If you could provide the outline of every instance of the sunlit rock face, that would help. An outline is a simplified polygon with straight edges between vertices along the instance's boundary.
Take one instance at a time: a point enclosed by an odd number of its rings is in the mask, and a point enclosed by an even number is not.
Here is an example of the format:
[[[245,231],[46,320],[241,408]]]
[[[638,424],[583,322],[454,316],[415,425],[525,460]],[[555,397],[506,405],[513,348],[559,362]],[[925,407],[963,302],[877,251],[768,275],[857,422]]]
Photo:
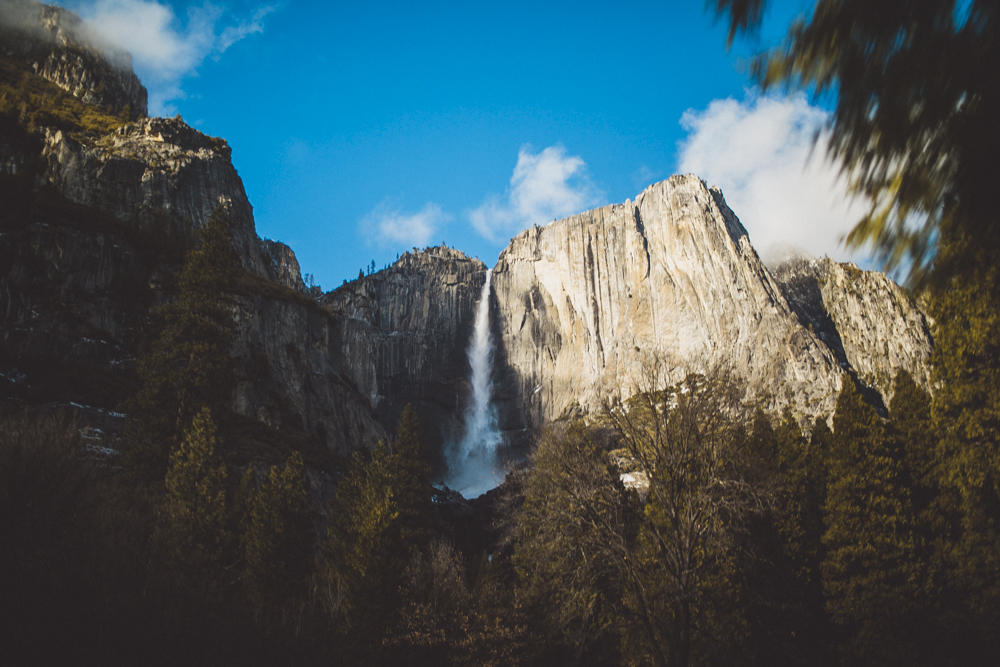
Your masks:
[[[55,6],[45,5],[29,0],[4,0],[0,7],[0,53],[26,61],[36,74],[52,82],[87,103],[105,107],[115,114],[137,119],[147,116],[147,92],[133,71],[130,54],[107,44],[101,43],[98,37],[88,31],[86,26],[74,12]]]
[[[81,225],[76,214],[64,220],[4,218],[0,244],[0,369],[2,390],[29,402],[43,384],[40,372],[64,379],[68,367],[90,390],[50,395],[58,400],[85,400],[111,411],[116,399],[101,388],[123,386],[132,376],[140,341],[149,336],[156,308],[169,299],[170,274],[179,268],[180,256],[164,257],[150,241],[162,233],[188,243],[216,209],[226,214],[235,245],[250,277],[236,298],[237,340],[233,351],[240,379],[232,399],[235,410],[274,426],[306,428],[339,452],[369,447],[390,434],[405,404],[415,404],[431,454],[457,433],[471,390],[467,349],[486,272],[484,263],[444,246],[404,254],[391,268],[357,279],[325,295],[304,284],[293,252],[286,245],[257,238],[251,207],[225,141],[202,134],[179,120],[140,117],[104,137],[79,138],[41,127],[30,150],[0,134],[0,173],[103,219]],[[926,386],[932,344],[923,315],[909,294],[882,275],[825,260],[791,263],[771,274],[759,260],[744,229],[719,193],[693,176],[677,176],[648,188],[632,201],[597,209],[519,234],[501,254],[493,271],[490,319],[494,342],[493,397],[506,440],[528,442],[539,427],[563,414],[598,409],[604,396],[635,392],[657,359],[672,379],[725,362],[769,398],[771,408],[791,407],[801,418],[831,414],[845,371],[869,386],[876,402],[889,398],[891,378],[903,367]],[[6,27],[0,33],[0,55],[39,65],[35,70],[86,101],[145,114],[145,91],[135,93],[131,69],[69,42],[67,13],[54,9],[51,21],[30,1],[0,4]],[[79,60],[82,71],[43,65],[56,52]],[[12,28],[11,8],[28,8],[23,22]]]
[[[828,258],[816,260],[798,260],[781,265],[773,273],[787,301],[802,325],[814,331],[836,356],[840,365],[880,394],[887,404],[892,397],[892,380],[899,369],[906,369],[924,388],[930,385],[930,356],[933,346],[926,318],[910,293],[882,273],[862,270],[852,264],[838,263]]]
[[[832,414],[843,371],[856,369],[864,376],[870,367],[890,376],[896,368],[906,368],[924,380],[930,343],[925,328],[916,325],[916,306],[884,276],[859,287],[856,295],[832,278],[819,307],[839,314],[835,324],[852,330],[851,358],[843,359],[790,306],[778,284],[759,259],[746,232],[717,189],[709,189],[696,176],[677,176],[648,188],[632,202],[604,207],[520,233],[501,254],[495,270],[494,287],[498,304],[500,343],[504,365],[499,399],[502,426],[508,430],[536,427],[574,408],[594,411],[611,391],[627,396],[641,386],[654,362],[664,365],[674,380],[722,361],[746,377],[757,391],[770,395],[772,409],[789,406],[802,417]],[[880,340],[902,326],[913,337],[907,352],[884,360],[870,358],[898,341]],[[859,304],[892,296],[896,305],[881,304],[866,311]]]

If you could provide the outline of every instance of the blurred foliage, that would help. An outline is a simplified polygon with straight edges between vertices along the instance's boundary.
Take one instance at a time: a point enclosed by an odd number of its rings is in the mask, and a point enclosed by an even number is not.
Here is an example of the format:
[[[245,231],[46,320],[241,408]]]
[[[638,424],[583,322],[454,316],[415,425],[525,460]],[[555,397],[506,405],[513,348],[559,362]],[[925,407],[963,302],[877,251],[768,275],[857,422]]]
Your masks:
[[[1000,148],[1000,126],[995,122],[1000,104],[1000,85],[994,73],[1000,69],[1000,7],[992,0],[818,0],[809,17],[794,21],[783,44],[753,61],[752,71],[763,88],[805,88],[818,97],[829,91],[837,100],[830,122],[829,156],[843,166],[853,190],[872,201],[870,212],[858,222],[846,239],[848,247],[870,246],[887,270],[904,269],[911,287],[924,284],[931,278],[938,282],[969,270],[977,245],[995,246],[1000,239],[1000,226],[996,224],[998,171],[995,156]],[[708,5],[730,20],[729,41],[739,32],[754,32],[762,20],[767,0],[712,0]],[[968,238],[972,243],[937,253],[940,242]]]

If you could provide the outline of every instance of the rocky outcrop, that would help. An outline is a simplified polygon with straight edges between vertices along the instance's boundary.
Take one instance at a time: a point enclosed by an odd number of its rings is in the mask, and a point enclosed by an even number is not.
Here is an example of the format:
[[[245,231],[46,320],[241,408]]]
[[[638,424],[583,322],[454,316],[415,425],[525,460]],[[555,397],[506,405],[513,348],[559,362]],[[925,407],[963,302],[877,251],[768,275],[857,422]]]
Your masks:
[[[264,238],[261,242],[261,256],[265,258],[269,276],[274,281],[304,294],[308,292],[302,276],[298,261],[292,249],[285,244]]]
[[[852,367],[799,318],[753,249],[746,232],[717,189],[710,190],[695,176],[677,176],[648,188],[632,202],[604,207],[523,232],[499,256],[494,279],[504,369],[498,395],[506,429],[537,427],[578,405],[585,410],[596,410],[603,396],[615,391],[627,395],[642,386],[655,364],[666,367],[672,379],[722,362],[745,376],[757,391],[771,396],[771,408],[790,406],[800,417],[832,414],[843,370]],[[892,325],[862,325],[866,317],[881,317],[881,309],[863,313],[858,300],[852,305],[840,300],[844,326],[857,327],[858,357],[868,354],[862,341],[888,333]],[[917,377],[926,377],[918,354],[881,361],[859,361],[859,368],[913,368]],[[836,299],[837,284],[830,283],[830,298]],[[869,298],[883,298],[887,293],[880,291]]]
[[[258,275],[271,277],[268,264],[263,259],[254,227],[253,214],[242,183],[231,161],[231,150],[225,141],[205,135],[189,127],[180,119],[147,118],[121,127],[107,135],[90,140],[79,140],[57,130],[46,130],[42,152],[45,167],[38,179],[41,183],[52,187],[70,201],[96,209],[126,223],[146,229],[158,228],[174,236],[190,239],[217,208],[225,211],[234,243],[248,270]]]
[[[426,445],[435,456],[442,443],[451,436],[471,391],[468,383],[470,368],[465,351],[471,338],[476,302],[485,280],[486,264],[458,251],[442,246],[406,253],[388,269],[360,278],[325,295],[322,300],[341,320],[340,351],[351,367],[351,375],[362,394],[368,397],[384,425],[393,426],[407,403],[412,403],[420,416]]]
[[[100,137],[42,128],[27,142],[0,137],[0,177],[31,190],[0,219],[0,261],[9,270],[0,276],[0,393],[19,401],[48,400],[84,401],[106,412],[131,390],[139,341],[149,336],[156,307],[169,299],[171,278],[194,234],[216,210],[224,214],[247,273],[236,302],[238,386],[232,398],[235,410],[274,427],[308,429],[330,448],[347,453],[387,437],[407,402],[417,409],[432,458],[456,432],[470,393],[467,349],[487,266],[445,246],[406,253],[391,267],[349,283],[325,295],[303,282],[296,256],[286,245],[257,238],[251,207],[225,141],[204,135],[177,119],[141,118]],[[569,412],[595,410],[609,393],[634,393],[658,367],[671,381],[721,363],[744,375],[776,410],[788,405],[802,418],[831,414],[845,371],[867,386],[877,402],[888,395],[893,374],[903,367],[926,386],[931,342],[924,318],[910,296],[884,276],[826,260],[789,263],[772,276],[759,259],[746,232],[719,192],[693,176],[677,176],[648,188],[633,201],[601,208],[520,233],[500,255],[492,277],[491,318],[496,348],[493,395],[509,442]],[[118,66],[71,40],[79,26],[60,9],[32,14],[35,27],[11,24],[9,7],[37,7],[26,0],[5,4],[4,50],[30,59],[37,53],[80,55],[83,71],[35,69],[85,100],[111,105],[137,102],[128,79],[100,79]]]
[[[317,435],[321,443],[336,451],[344,453],[373,447],[377,441],[388,437],[388,431],[379,423],[377,414],[365,401],[352,375],[353,365],[346,362],[341,353],[343,323],[317,306],[264,294],[245,294],[237,298],[236,323],[237,337],[232,353],[238,361],[239,380],[234,397],[234,410],[279,429],[289,427],[307,430]]]
[[[862,384],[877,391],[887,404],[892,395],[892,381],[899,369],[905,369],[924,387],[930,386],[930,357],[933,346],[926,318],[909,292],[881,273],[861,270],[853,264],[842,264],[825,257],[818,260],[798,260],[779,265],[774,274],[783,294],[802,325],[815,332],[836,356],[841,366],[860,380]]]
[[[100,41],[74,13],[60,7],[40,4],[31,0],[5,0],[0,6],[0,54],[26,61],[36,74],[52,82],[87,103],[104,107],[117,115],[133,119],[147,116],[147,92],[132,70],[131,58],[128,53]]]
[[[247,272],[236,300],[237,337],[233,350],[239,377],[232,404],[238,412],[275,427],[308,429],[330,448],[342,452],[368,447],[387,435],[369,401],[361,396],[341,352],[341,321],[317,303],[304,285],[293,251],[283,244],[257,238],[252,211],[226,142],[191,129],[180,119],[143,118],[104,135],[72,134],[41,127],[25,141],[0,136],[5,192],[16,193],[17,202],[7,202],[0,223],[0,261],[6,269],[0,276],[0,396],[18,403],[73,403],[95,413],[108,413],[135,389],[135,365],[140,343],[154,333],[156,308],[169,299],[174,276],[197,231],[216,210],[226,217],[233,242]],[[102,77],[118,68],[102,54],[80,47],[81,26],[75,16],[55,7],[41,10],[33,2],[2,4],[5,22],[2,44],[6,54],[29,60],[46,49],[58,56],[80,56],[84,71],[65,87],[86,102],[114,105],[93,95],[125,94]],[[11,16],[22,22],[11,28]]]

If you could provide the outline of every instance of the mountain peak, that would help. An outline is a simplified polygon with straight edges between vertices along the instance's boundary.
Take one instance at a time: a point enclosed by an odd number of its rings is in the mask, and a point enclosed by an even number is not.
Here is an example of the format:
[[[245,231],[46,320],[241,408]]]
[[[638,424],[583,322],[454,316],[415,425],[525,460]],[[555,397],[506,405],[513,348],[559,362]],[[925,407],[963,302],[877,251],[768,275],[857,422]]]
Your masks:
[[[116,115],[135,119],[147,116],[148,93],[133,71],[130,54],[105,40],[76,14],[70,10],[29,0],[5,0],[0,6],[0,54],[25,64],[37,75],[57,85],[86,103],[104,107]]]

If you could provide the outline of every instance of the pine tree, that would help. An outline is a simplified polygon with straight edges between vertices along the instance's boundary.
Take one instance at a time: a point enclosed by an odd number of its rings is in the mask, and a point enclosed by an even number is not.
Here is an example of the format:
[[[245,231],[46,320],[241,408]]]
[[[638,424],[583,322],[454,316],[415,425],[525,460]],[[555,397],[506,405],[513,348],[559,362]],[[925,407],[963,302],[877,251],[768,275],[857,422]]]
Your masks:
[[[399,580],[404,566],[399,561],[404,557],[397,537],[400,512],[393,488],[390,483],[392,463],[385,444],[379,441],[367,461],[363,452],[356,452],[338,485],[336,496],[329,507],[330,521],[327,540],[323,543],[326,583],[330,592],[331,613],[344,622],[342,629],[371,628],[380,618],[383,622],[395,606]],[[354,635],[359,642],[372,642],[375,638]]]
[[[424,457],[417,415],[411,404],[406,404],[398,423],[396,437],[392,445],[392,458],[394,470],[391,472],[394,495],[399,512],[400,537],[403,542],[414,547],[424,546],[429,538],[432,513],[431,494],[432,490],[429,482],[430,468]]]
[[[323,549],[326,564],[325,577],[334,613],[346,621],[346,627],[361,628],[384,627],[398,607],[403,573],[415,552],[427,543],[430,532],[430,487],[427,479],[428,468],[422,457],[417,418],[411,406],[407,406],[400,420],[396,438],[390,447],[380,441],[368,458],[361,452],[356,453],[338,485],[336,497],[330,506],[330,523]],[[353,638],[360,642],[375,642],[377,638],[360,633]]]
[[[783,44],[759,57],[751,66],[761,86],[799,88],[819,96],[829,93],[836,104],[828,122],[828,154],[840,164],[855,193],[866,195],[872,208],[847,237],[849,247],[869,243],[886,269],[907,267],[911,283],[918,283],[930,273],[939,280],[967,274],[981,248],[997,248],[1000,229],[997,219],[995,187],[1000,137],[996,121],[1000,100],[1000,81],[981,73],[996,71],[1000,60],[1000,5],[990,0],[818,0],[808,18],[795,19]],[[713,0],[710,5],[730,18],[730,42],[736,33],[759,27],[768,0]],[[975,242],[943,253],[938,244],[964,236]]]
[[[203,574],[210,578],[215,574],[214,570],[220,567],[229,536],[226,527],[226,488],[227,472],[219,454],[216,430],[209,408],[202,408],[192,421],[180,445],[171,453],[165,481],[166,494],[162,513],[166,526],[172,559],[198,579]]]
[[[823,525],[822,505],[825,492],[825,449],[819,436],[812,442],[804,436],[789,408],[778,420],[760,412],[756,415],[750,437],[752,447],[761,459],[759,464],[767,469],[756,484],[773,490],[768,513],[752,522],[748,537],[747,582],[749,588],[747,616],[751,625],[750,650],[759,664],[777,665],[802,663],[821,664],[829,653],[828,636],[820,573]],[[814,436],[821,433],[820,427],[813,427]]]
[[[906,464],[915,511],[919,514],[928,512],[939,494],[940,471],[937,458],[936,441],[931,414],[931,399],[928,393],[919,387],[907,371],[901,370],[894,380],[894,391],[889,414],[893,436]]]
[[[243,517],[241,541],[245,565],[245,581],[252,602],[261,610],[266,605],[276,606],[300,592],[309,574],[309,563],[312,544],[312,523],[305,483],[303,459],[298,452],[292,452],[283,466],[272,466],[257,487],[252,465],[248,468],[244,481],[246,509]]]
[[[884,664],[912,664],[915,658],[905,637],[914,613],[922,604],[922,583],[927,578],[920,559],[905,465],[874,408],[867,404],[851,380],[846,377],[835,408],[833,445],[830,455],[823,541],[828,553],[822,564],[823,586],[832,620],[843,628],[848,639],[850,653]]]
[[[935,391],[931,407],[934,429],[939,438],[937,455],[942,507],[954,519],[949,540],[952,547],[947,566],[953,588],[973,645],[985,655],[1000,650],[1000,631],[995,619],[1000,618],[1000,268],[996,248],[953,240],[942,245],[941,254],[948,262],[971,254],[974,258],[963,275],[956,276],[932,292],[930,311],[934,319],[933,383]]]
[[[239,257],[231,246],[224,214],[218,209],[199,232],[200,246],[188,251],[180,277],[178,299],[160,308],[164,327],[148,351],[140,355],[137,365],[141,388],[124,406],[131,420],[130,433],[134,444],[147,453],[152,464],[161,466],[170,448],[179,440],[182,430],[203,407],[209,407],[217,419],[227,412],[234,383],[233,366],[229,351],[234,329],[231,296],[240,267]]]

